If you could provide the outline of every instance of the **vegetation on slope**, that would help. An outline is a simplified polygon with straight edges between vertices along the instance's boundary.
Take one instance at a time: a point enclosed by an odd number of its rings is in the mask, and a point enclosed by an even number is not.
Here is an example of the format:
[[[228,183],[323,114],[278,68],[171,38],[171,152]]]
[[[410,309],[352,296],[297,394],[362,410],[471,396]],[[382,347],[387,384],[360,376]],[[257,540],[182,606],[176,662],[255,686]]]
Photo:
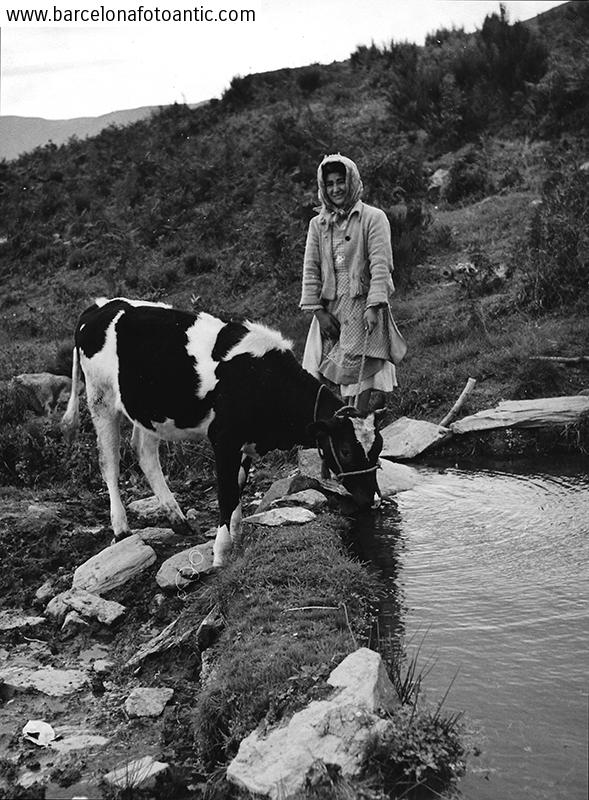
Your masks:
[[[397,42],[383,48],[358,48],[348,62],[235,78],[222,100],[193,110],[178,105],[124,129],[109,128],[93,139],[40,148],[14,162],[0,162],[0,380],[23,371],[67,371],[71,332],[78,314],[93,296],[121,294],[256,318],[282,328],[300,353],[308,321],[297,309],[306,224],[314,212],[316,166],[325,152],[342,151],[358,161],[368,200],[382,207],[391,219],[398,291],[394,312],[410,346],[389,412],[431,419],[441,418],[470,375],[479,381],[466,410],[473,411],[502,399],[574,393],[588,384],[582,367],[539,366],[530,355],[578,355],[589,351],[588,172],[578,168],[588,160],[587,32],[589,20],[584,3],[569,3],[551,13],[549,29],[541,17],[532,24],[510,26],[503,11],[488,17],[481,31],[468,36],[462,31],[436,31],[422,48]],[[85,498],[101,488],[94,444],[87,413],[78,444],[67,452],[55,420],[32,420],[9,387],[0,384],[0,482],[6,486],[44,488],[63,481]],[[235,750],[237,738],[262,713],[273,713],[293,698],[279,695],[284,675],[279,672],[265,696],[256,691],[238,710],[222,676],[202,696],[177,750],[199,744],[205,776]],[[166,449],[164,467],[180,497],[204,492],[215,482],[206,445],[189,444]],[[233,634],[242,623],[272,627],[268,621],[246,619],[247,594],[264,591],[266,578],[255,572],[229,573],[217,590]],[[302,656],[294,640],[288,676],[312,695],[326,661],[320,653]],[[404,732],[408,752],[426,752],[438,716],[421,726],[422,740]],[[467,260],[478,268],[476,281],[451,281],[444,270]],[[139,480],[129,452],[124,450],[122,477],[127,495],[134,494]],[[428,179],[438,167],[449,170],[445,197],[428,195]],[[375,748],[373,768],[381,770],[385,787],[391,778],[388,759]],[[373,591],[356,572],[347,583],[364,599]],[[349,632],[336,618],[332,633],[343,655]],[[312,605],[305,592],[288,598],[288,606]],[[463,754],[456,738],[447,764],[459,764]],[[407,215],[400,214],[394,188],[404,189]],[[363,619],[364,609],[357,597],[352,626]],[[404,778],[417,779],[420,763],[417,757]],[[253,605],[277,617],[257,593]],[[213,711],[222,722],[217,731],[209,731]],[[255,567],[246,554],[237,569]],[[223,670],[234,670],[229,652]],[[218,738],[233,725],[237,733]],[[99,498],[106,519],[106,498]]]

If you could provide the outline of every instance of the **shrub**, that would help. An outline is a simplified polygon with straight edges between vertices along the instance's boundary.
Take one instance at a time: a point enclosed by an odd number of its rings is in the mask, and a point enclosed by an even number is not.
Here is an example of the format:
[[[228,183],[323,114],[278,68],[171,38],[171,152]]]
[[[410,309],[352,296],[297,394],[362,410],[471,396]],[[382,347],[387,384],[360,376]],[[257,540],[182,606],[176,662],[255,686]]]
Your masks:
[[[513,265],[518,281],[518,298],[522,306],[536,312],[553,308],[580,300],[587,296],[589,287],[589,174],[577,168],[575,163],[569,163],[556,170],[545,184],[541,204],[534,209],[526,234],[519,242],[513,258]]]
[[[297,78],[297,84],[303,95],[307,97],[314,93],[318,89],[321,84],[321,73],[318,68],[310,67],[300,72]]]
[[[450,169],[448,179],[448,186],[446,192],[446,197],[449,203],[456,203],[466,200],[473,200],[480,199],[493,190],[493,187],[488,170],[478,162],[476,153],[472,151],[461,158],[456,160]]]

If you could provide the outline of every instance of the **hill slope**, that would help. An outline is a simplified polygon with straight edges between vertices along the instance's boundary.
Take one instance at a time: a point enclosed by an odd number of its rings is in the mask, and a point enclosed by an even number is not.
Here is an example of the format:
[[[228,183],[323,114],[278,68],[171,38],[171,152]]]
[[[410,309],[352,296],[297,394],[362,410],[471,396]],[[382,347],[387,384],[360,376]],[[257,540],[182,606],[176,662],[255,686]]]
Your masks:
[[[406,388],[396,395],[394,411],[425,416],[447,403],[469,371],[477,370],[480,403],[499,392],[511,397],[517,389],[513,368],[498,369],[496,334],[505,358],[512,358],[506,332],[524,349],[516,358],[521,364],[549,342],[534,335],[529,315],[570,315],[588,291],[583,270],[587,210],[579,165],[588,159],[589,84],[578,80],[588,68],[589,16],[580,2],[552,9],[549,30],[558,32],[556,49],[530,25],[511,25],[501,14],[489,16],[480,32],[438,31],[423,48],[405,44],[357,49],[347,62],[235,78],[223,98],[194,109],[176,105],[121,129],[109,128],[87,140],[38,149],[13,162],[0,164],[0,270],[5,290],[0,306],[0,377],[42,367],[55,358],[56,343],[69,338],[76,316],[92,296],[124,294],[262,319],[294,338],[299,353],[308,321],[297,308],[306,227],[316,205],[315,170],[324,153],[340,151],[355,157],[363,177],[366,200],[382,207],[391,220],[399,296],[395,311],[411,342],[403,372]],[[445,280],[441,268],[472,259],[482,275],[502,274],[504,278],[468,288]],[[551,338],[557,351],[585,346],[586,314],[578,323],[574,340],[565,321]],[[437,168],[449,169],[445,198],[435,200],[428,192],[428,179]],[[406,191],[407,213],[401,223],[392,190],[399,185]],[[437,359],[436,382],[423,369],[434,353]],[[483,337],[470,325],[482,316],[487,330]],[[40,346],[26,348],[30,339],[41,339]],[[530,205],[543,196],[544,206]]]

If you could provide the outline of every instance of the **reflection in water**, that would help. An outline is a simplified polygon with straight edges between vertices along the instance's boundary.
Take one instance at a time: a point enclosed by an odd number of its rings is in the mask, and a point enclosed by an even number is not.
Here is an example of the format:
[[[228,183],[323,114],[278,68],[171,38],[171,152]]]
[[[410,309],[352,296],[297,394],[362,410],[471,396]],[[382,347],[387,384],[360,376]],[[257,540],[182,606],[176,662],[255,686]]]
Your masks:
[[[506,800],[528,798],[536,800],[579,799],[587,797],[587,703],[589,547],[589,476],[586,466],[557,464],[524,473],[523,469],[447,470],[420,469],[418,486],[395,497],[397,508],[390,505],[373,520],[374,529],[370,535],[368,521],[356,532],[360,559],[370,558],[391,581],[390,601],[382,610],[387,637],[403,635],[393,620],[401,613],[410,655],[414,641],[421,645],[420,660],[435,663],[425,682],[429,693],[437,701],[460,671],[444,707],[449,711],[464,710],[479,732],[483,755],[462,785],[467,800]]]

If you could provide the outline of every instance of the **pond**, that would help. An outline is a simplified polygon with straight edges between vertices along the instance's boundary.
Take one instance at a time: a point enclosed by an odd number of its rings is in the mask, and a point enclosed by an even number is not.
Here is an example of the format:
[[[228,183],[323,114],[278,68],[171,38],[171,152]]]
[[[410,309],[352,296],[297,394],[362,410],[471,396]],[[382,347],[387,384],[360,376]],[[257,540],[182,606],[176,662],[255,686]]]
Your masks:
[[[381,620],[384,635],[398,635],[400,618],[407,652],[418,657],[428,698],[437,702],[450,688],[443,707],[449,712],[465,710],[467,720],[475,729],[482,756],[471,759],[469,772],[460,785],[466,800],[502,800],[528,798],[535,800],[584,800],[587,796],[587,742],[589,633],[589,462],[564,462],[545,461],[514,466],[478,464],[476,468],[416,468],[416,487],[400,493],[378,515],[371,540],[375,552],[365,554],[377,562],[391,583]]]

